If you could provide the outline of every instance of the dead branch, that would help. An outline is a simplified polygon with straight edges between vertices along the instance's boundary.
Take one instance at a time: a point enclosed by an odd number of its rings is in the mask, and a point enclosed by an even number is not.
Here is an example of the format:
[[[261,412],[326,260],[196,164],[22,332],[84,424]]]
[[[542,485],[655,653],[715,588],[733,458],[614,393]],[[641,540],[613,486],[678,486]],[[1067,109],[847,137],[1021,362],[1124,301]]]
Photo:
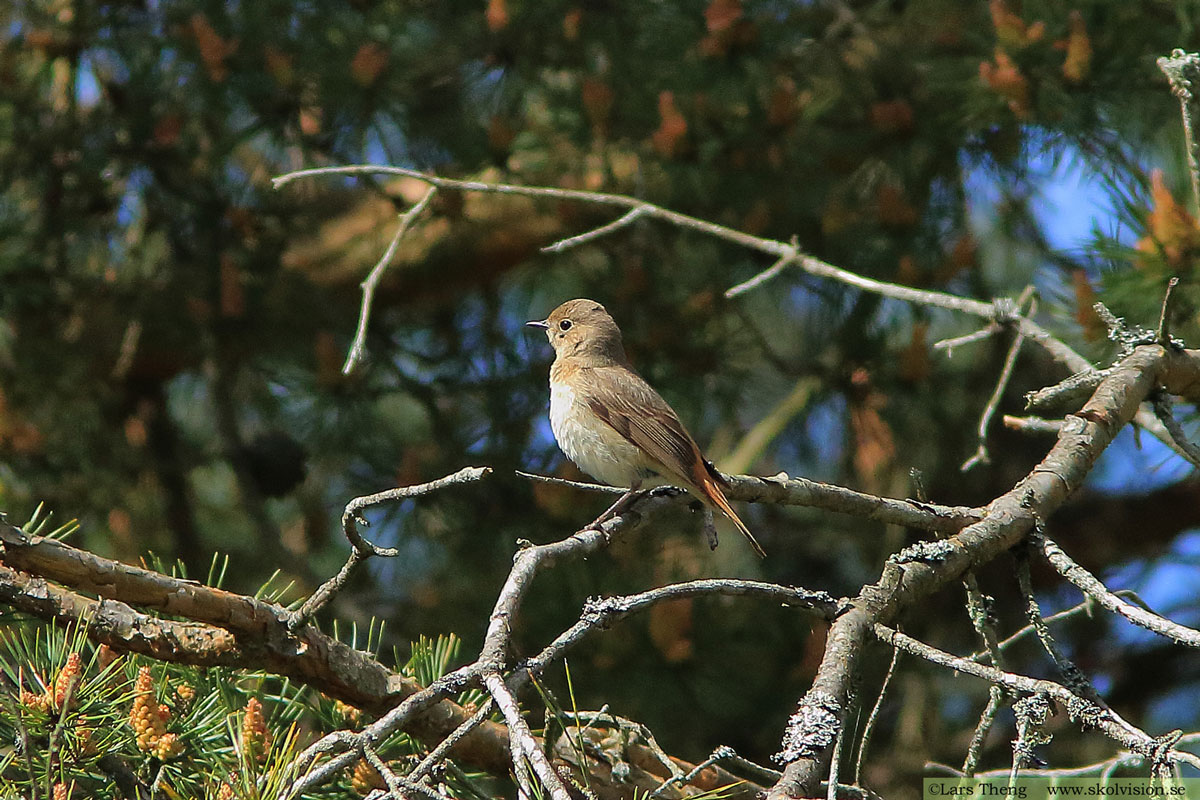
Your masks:
[[[989,457],[987,446],[987,435],[991,420],[997,409],[1013,373],[1019,351],[1024,340],[1024,336],[1018,332],[1014,337],[1007,354],[998,380],[981,416],[977,432],[978,443],[976,452],[962,464],[961,469],[964,473],[980,463],[988,463]]]
[[[641,217],[646,215],[648,209],[644,204],[634,208],[616,220],[587,232],[557,242],[541,248],[543,252],[557,253],[594,240],[631,224]]]
[[[992,598],[983,594],[974,572],[969,570],[964,577],[968,614],[977,634],[984,644],[984,650],[992,665],[1000,669],[1004,669],[1002,646],[999,641],[994,618],[991,613]],[[993,684],[989,689],[988,701],[980,715],[967,750],[962,770],[968,776],[974,774],[989,732],[1005,698],[1005,694],[1001,688]]]
[[[726,475],[730,488],[727,493],[730,498],[745,502],[764,502],[781,505],[803,505],[862,517],[869,520],[942,533],[953,533],[982,518],[982,509],[941,506],[912,499],[901,500],[881,497],[802,478],[792,478],[783,473],[770,477],[761,477],[741,475]]]
[[[1061,420],[1044,419],[1039,417],[1021,417],[1005,414],[1002,418],[1003,423],[1007,428],[1023,432],[1057,435],[1063,425]]]
[[[1060,574],[1103,607],[1148,630],[1190,647],[1200,647],[1200,631],[1176,623],[1142,607],[1129,603],[1107,588],[1100,580],[1074,561],[1055,543],[1040,533],[1035,533],[1031,538],[1032,545],[1039,548],[1047,560]]]
[[[437,191],[437,187],[431,186],[417,203],[400,216],[396,231],[380,259],[368,274],[361,284],[362,296],[359,319],[354,338],[341,372],[348,376],[366,357],[366,337],[376,288],[383,274],[391,262],[402,238],[416,220],[429,205]]]
[[[1008,672],[947,653],[881,624],[875,624],[872,629],[874,635],[883,641],[936,664],[977,677],[1004,688],[1010,692],[1029,696],[1046,695],[1058,702],[1074,720],[1096,728],[1131,751],[1147,757],[1164,758],[1171,763],[1179,763],[1200,766],[1200,757],[1188,752],[1171,748],[1161,753],[1160,740],[1130,726],[1111,712],[1074,693],[1059,683]]]
[[[1019,302],[1009,298],[998,298],[990,303],[935,291],[917,289],[862,276],[803,253],[795,241],[790,243],[754,236],[735,229],[686,215],[630,196],[588,191],[450,179],[406,168],[381,165],[352,165],[301,170],[273,178],[273,186],[278,189],[297,179],[331,175],[364,175],[381,174],[412,178],[439,189],[538,197],[627,208],[641,216],[662,220],[678,227],[703,233],[774,257],[778,261],[766,271],[776,275],[790,262],[809,274],[842,283],[864,291],[907,302],[963,313],[993,322],[1012,324],[1022,336],[1040,345],[1058,361],[1076,373],[1093,371],[1093,366],[1082,356],[1027,315],[1020,313]],[[1136,418],[1139,425],[1174,449],[1174,442],[1158,420],[1147,410],[1139,410]],[[633,221],[633,214],[627,215],[597,230],[605,233],[625,226]],[[755,286],[767,279],[759,276],[748,281]],[[581,236],[589,238],[602,234],[593,231]]]
[[[1193,466],[1200,467],[1200,447],[1191,442],[1182,426],[1172,413],[1169,395],[1159,395],[1153,399],[1152,405],[1156,416],[1167,431],[1176,447]]]
[[[491,469],[487,467],[466,467],[452,474],[436,480],[414,486],[400,487],[353,499],[345,508],[342,517],[343,530],[353,549],[347,561],[335,576],[324,583],[291,615],[288,623],[290,630],[294,632],[304,625],[342,589],[357,566],[372,556],[393,557],[399,552],[392,548],[381,548],[362,537],[357,528],[359,523],[368,524],[362,515],[365,510],[376,505],[428,494],[451,485],[477,481],[491,473]]]
[[[987,516],[946,540],[946,549],[934,560],[887,564],[878,582],[864,588],[830,629],[824,656],[811,688],[801,701],[785,747],[787,761],[784,776],[771,790],[771,798],[810,797],[826,772],[836,731],[841,728],[865,640],[877,624],[886,624],[908,605],[962,575],[970,567],[988,561],[1018,542],[1039,519],[1047,518],[1083,480],[1096,459],[1154,389],[1170,376],[1176,362],[1171,352],[1157,345],[1140,346],[1114,367],[1070,426],[1064,429],[1052,450],[1023,481],[989,505]]]

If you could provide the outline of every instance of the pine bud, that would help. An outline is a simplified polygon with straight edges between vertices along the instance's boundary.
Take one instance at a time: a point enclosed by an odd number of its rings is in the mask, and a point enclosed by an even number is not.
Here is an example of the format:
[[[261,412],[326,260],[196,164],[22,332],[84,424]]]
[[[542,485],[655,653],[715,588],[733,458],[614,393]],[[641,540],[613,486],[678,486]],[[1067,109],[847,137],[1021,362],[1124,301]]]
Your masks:
[[[386,789],[386,784],[381,775],[364,759],[360,759],[353,768],[350,779],[352,788],[361,796],[365,796],[375,789]]]
[[[271,746],[271,738],[268,730],[260,701],[255,698],[250,698],[247,703],[241,728],[242,740],[247,756],[261,763],[265,761],[267,753]]]
[[[189,704],[196,698],[196,689],[189,684],[184,683],[179,685],[175,689],[175,694],[183,704]]]
[[[176,733],[166,733],[161,736],[154,745],[151,752],[157,758],[161,761],[165,761],[173,757],[180,755],[183,751],[183,747]]]
[[[50,700],[46,694],[35,693],[28,690],[22,689],[20,693],[20,701],[21,705],[29,709],[40,712],[47,712],[50,707]]]
[[[72,652],[68,657],[55,682],[53,695],[54,699],[54,707],[61,710],[70,695],[71,707],[77,705],[75,694],[82,676],[82,658],[78,652]]]
[[[150,666],[142,666],[139,671],[134,688],[135,696],[129,719],[130,724],[135,732],[137,747],[144,752],[156,752],[158,743],[166,734],[166,723],[171,716],[167,706],[154,703],[153,677]]]

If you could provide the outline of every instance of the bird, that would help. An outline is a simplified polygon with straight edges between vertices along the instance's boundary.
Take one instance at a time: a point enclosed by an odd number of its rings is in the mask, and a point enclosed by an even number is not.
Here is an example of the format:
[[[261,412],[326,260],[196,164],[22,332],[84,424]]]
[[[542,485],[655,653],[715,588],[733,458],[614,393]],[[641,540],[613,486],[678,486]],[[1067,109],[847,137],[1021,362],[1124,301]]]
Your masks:
[[[556,355],[550,370],[550,423],[559,448],[586,473],[603,483],[631,490],[622,499],[630,498],[653,474],[685,490],[711,508],[718,509],[729,518],[761,559],[767,554],[731,506],[724,492],[729,484],[708,460],[669,404],[634,369],[626,356],[620,329],[603,305],[591,299],[573,299],[558,306],[545,319],[528,321],[527,326],[544,330]],[[606,515],[622,504],[620,500]]]

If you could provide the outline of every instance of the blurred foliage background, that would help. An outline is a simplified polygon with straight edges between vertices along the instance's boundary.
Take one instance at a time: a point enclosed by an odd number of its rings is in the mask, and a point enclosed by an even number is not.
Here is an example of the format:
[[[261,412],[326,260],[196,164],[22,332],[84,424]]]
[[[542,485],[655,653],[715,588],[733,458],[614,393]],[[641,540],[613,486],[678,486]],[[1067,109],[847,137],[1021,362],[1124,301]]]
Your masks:
[[[944,354],[932,342],[971,331],[978,321],[885,300],[793,271],[733,301],[723,291],[770,265],[758,254],[650,221],[557,256],[538,248],[611,219],[611,209],[446,191],[401,244],[376,298],[367,364],[348,378],[340,370],[357,318],[361,282],[423,186],[410,180],[315,178],[272,190],[271,177],[302,167],[379,162],[461,177],[622,192],[759,235],[797,240],[807,252],[864,275],[986,299],[1037,287],[1043,321],[1098,363],[1114,354],[1090,305],[1099,298],[1132,321],[1152,327],[1167,277],[1182,278],[1175,331],[1200,345],[1200,236],[1188,193],[1178,107],[1154,61],[1177,47],[1200,48],[1200,3],[1189,0],[819,2],[554,0],[281,2],[16,0],[0,9],[0,506],[21,520],[39,503],[84,523],[75,543],[131,561],[153,551],[203,577],[215,551],[233,555],[226,587],[249,592],[278,569],[301,596],[338,568],[347,551],[336,520],[350,497],[486,463],[495,477],[377,514],[369,535],[403,555],[365,571],[332,612],[345,620],[385,619],[394,642],[454,631],[475,648],[518,538],[544,542],[571,532],[603,507],[604,498],[515,479],[515,468],[579,477],[556,449],[546,423],[548,345],[520,324],[577,295],[603,301],[623,327],[630,356],[725,470],[803,475],[888,495],[913,496],[912,468],[932,501],[984,504],[1025,474],[1049,443],[992,426],[990,463],[961,473],[1009,342],[1005,335]],[[757,760],[768,758],[821,653],[823,632],[796,615],[742,600],[668,604],[591,642],[571,660],[579,701],[648,723],[668,752],[697,761],[722,742]],[[518,634],[527,652],[570,623],[588,595],[630,592],[671,580],[720,575],[757,577],[852,595],[908,533],[808,509],[743,508],[743,514],[772,557],[760,564],[735,536],[710,554],[695,516],[683,510],[600,556],[540,578]],[[1071,554],[1119,588],[1136,588],[1183,622],[1195,621],[1200,485],[1154,443],[1123,435],[1092,483],[1049,527]],[[1081,617],[1062,630],[1069,650],[1121,712],[1153,733],[1200,726],[1197,659],[1103,617]],[[873,786],[910,792],[927,759],[959,764],[986,688],[903,660],[866,778]],[[907,632],[961,653],[976,649],[960,591],[947,591],[905,624]],[[1019,414],[1022,393],[1065,376],[1043,351],[1026,344],[1000,411]],[[1010,567],[1000,562],[981,575],[1004,632],[1024,624]],[[1110,753],[1110,744],[1051,721],[1074,764]],[[990,739],[984,766],[1008,764],[1011,713]],[[1047,611],[1079,600],[1042,573]],[[1030,644],[1009,665],[1039,674],[1049,667]],[[889,655],[879,651],[863,683],[871,699]]]

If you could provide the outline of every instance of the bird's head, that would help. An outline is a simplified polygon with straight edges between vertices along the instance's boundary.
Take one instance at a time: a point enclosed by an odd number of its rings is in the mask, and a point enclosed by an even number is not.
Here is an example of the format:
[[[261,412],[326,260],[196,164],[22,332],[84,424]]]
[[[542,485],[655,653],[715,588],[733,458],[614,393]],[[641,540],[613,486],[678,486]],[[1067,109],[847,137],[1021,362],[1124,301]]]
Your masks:
[[[555,308],[545,320],[529,321],[526,325],[545,330],[548,338],[558,356],[586,356],[604,360],[624,362],[625,358],[620,330],[612,318],[601,304],[587,299],[574,299],[566,302]]]

